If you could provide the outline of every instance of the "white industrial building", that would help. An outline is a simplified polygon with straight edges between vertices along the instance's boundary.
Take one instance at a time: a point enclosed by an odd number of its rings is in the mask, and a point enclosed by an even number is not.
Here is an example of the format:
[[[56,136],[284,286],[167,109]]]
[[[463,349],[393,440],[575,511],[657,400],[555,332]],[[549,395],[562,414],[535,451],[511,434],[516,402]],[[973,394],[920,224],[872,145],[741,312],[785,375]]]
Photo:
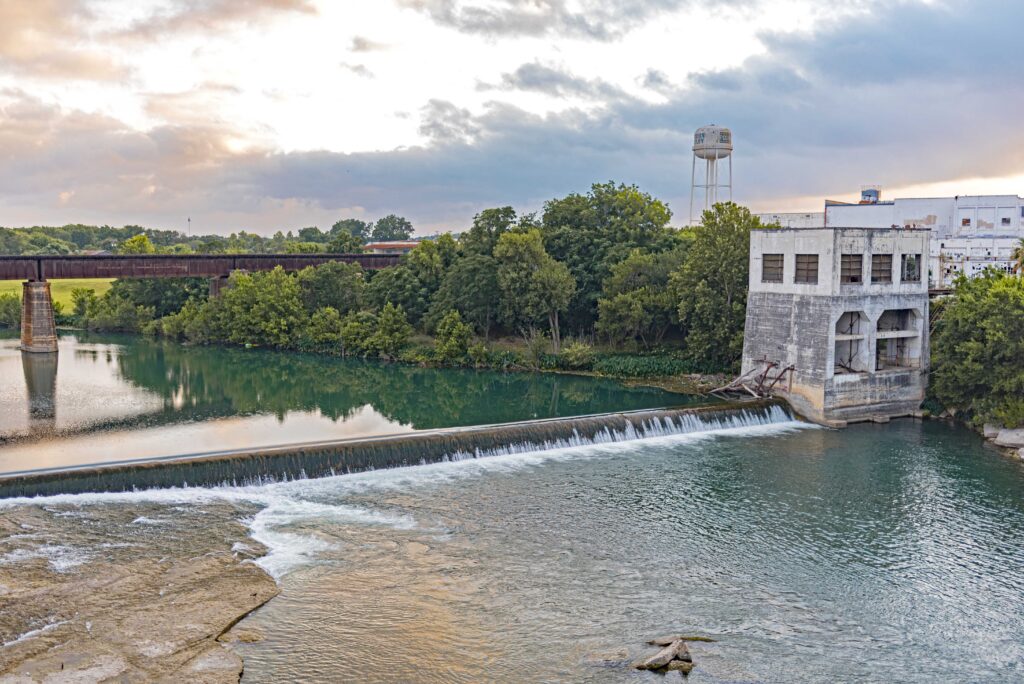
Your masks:
[[[942,198],[901,198],[883,202],[876,187],[863,190],[860,203],[849,203],[826,200],[824,211],[820,213],[770,213],[757,215],[764,222],[795,228],[823,227],[834,228],[888,228],[893,227],[927,229],[931,231],[928,265],[929,285],[935,289],[950,288],[958,274],[975,275],[989,268],[1010,272],[1014,271],[1013,252],[1024,237],[1024,199],[1014,195],[962,196]]]
[[[921,228],[818,228],[759,229],[751,232],[749,283],[743,354],[743,376],[764,379],[802,415],[827,424],[840,425],[850,421],[885,419],[915,413],[923,400],[928,376],[928,285],[923,273],[924,256],[929,252],[929,231]]]

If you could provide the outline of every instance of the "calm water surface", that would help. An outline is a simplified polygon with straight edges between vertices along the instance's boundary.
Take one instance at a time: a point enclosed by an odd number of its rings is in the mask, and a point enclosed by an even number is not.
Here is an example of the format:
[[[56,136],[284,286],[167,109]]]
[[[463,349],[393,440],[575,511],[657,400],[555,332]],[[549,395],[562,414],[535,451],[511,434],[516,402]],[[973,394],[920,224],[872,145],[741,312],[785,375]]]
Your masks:
[[[193,347],[126,336],[63,335],[58,355],[30,355],[19,352],[17,338],[9,333],[0,339],[0,473],[102,461],[175,455],[404,432],[421,429],[484,424],[686,404],[699,400],[650,388],[627,388],[616,382],[587,377],[419,368],[273,351]]]

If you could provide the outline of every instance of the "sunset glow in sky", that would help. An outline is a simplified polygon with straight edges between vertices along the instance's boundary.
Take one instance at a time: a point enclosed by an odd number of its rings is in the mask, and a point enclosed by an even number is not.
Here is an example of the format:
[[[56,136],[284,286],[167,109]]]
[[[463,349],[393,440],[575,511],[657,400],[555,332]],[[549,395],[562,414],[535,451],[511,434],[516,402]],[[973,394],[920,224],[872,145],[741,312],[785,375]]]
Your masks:
[[[724,0],[0,0],[0,226],[49,225],[74,222],[184,229],[187,216],[197,232],[277,231],[399,212],[422,232],[463,229],[481,208],[510,204],[523,211],[539,210],[545,201],[610,179],[635,184],[669,202],[680,225],[687,214],[691,131],[712,121],[734,129],[736,199],[756,210],[820,210],[823,198],[854,198],[862,184],[881,184],[885,195],[1013,193],[1024,190],[1024,134],[1021,129],[1024,4],[989,0]]]

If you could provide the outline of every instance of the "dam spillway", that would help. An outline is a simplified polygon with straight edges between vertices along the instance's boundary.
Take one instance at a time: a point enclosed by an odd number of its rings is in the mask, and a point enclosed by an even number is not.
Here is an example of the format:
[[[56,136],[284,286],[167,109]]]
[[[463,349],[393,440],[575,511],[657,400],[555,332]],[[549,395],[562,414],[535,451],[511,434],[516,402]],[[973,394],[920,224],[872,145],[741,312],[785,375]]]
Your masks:
[[[680,435],[696,434],[790,422],[795,418],[777,403],[758,401],[739,405],[632,411],[481,426],[429,430],[365,438],[313,442],[253,449],[187,454],[168,457],[116,461],[75,467],[29,470],[0,474],[0,498],[91,492],[106,492],[165,487],[256,484],[283,480],[312,478],[445,461],[460,460]]]

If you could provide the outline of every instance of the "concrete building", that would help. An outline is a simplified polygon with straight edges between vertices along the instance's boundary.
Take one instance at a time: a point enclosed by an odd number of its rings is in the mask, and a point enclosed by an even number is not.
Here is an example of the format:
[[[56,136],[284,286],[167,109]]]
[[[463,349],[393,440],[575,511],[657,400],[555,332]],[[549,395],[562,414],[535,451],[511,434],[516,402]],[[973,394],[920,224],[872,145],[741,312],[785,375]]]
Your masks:
[[[877,187],[869,187],[862,191],[860,202],[854,203],[825,200],[824,212],[756,214],[763,223],[772,223],[795,228],[824,227],[836,228],[853,227],[888,228],[893,226],[930,229],[932,237],[928,257],[928,278],[932,289],[949,289],[960,273],[973,276],[991,267],[1011,274],[1015,267],[1012,256],[1024,235],[1024,199],[1014,195],[962,196],[939,198],[900,198],[884,202]]]
[[[929,231],[923,228],[791,228],[754,230],[751,236],[750,275],[743,357],[743,373],[756,376],[769,366],[769,378],[781,377],[772,391],[786,398],[800,414],[828,425],[913,414],[924,400],[928,363],[928,286],[923,264],[929,249]]]

